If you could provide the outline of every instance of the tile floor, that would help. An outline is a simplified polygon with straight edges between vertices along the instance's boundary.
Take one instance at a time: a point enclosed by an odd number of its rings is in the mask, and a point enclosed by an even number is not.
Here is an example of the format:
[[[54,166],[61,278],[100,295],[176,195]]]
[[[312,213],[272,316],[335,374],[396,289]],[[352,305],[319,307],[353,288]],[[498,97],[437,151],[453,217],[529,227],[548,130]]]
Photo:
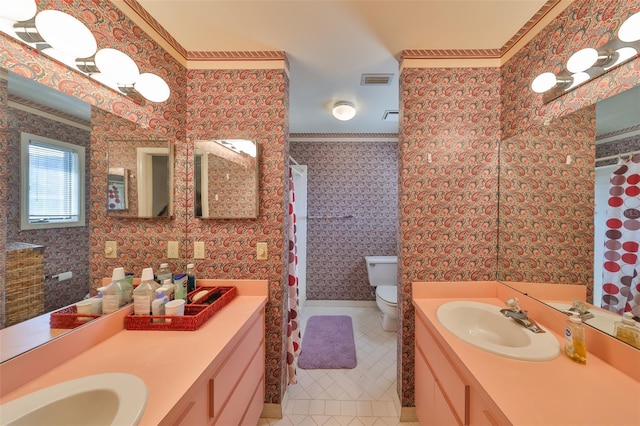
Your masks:
[[[302,313],[301,322],[304,338],[304,328],[309,317],[315,315],[351,315],[353,324],[357,358],[357,366],[353,369],[321,370],[311,370],[297,369],[298,383],[289,386],[282,419],[260,419],[259,426],[275,425],[279,426],[302,425],[348,425],[352,426],[371,425],[418,425],[418,423],[406,423],[399,422],[400,407],[396,387],[396,332],[383,332],[378,319],[379,311],[377,307],[351,307],[319,306],[306,306]]]

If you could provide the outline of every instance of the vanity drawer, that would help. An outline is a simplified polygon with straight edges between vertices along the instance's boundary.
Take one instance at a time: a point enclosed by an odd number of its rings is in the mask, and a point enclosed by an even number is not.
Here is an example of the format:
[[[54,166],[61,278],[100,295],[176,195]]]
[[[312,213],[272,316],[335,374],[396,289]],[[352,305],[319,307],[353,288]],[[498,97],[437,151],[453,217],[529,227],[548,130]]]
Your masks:
[[[466,384],[440,347],[431,333],[428,329],[422,318],[418,315],[416,318],[416,341],[433,372],[437,383],[443,394],[444,398],[457,417],[459,424],[469,425],[469,402],[470,386]]]

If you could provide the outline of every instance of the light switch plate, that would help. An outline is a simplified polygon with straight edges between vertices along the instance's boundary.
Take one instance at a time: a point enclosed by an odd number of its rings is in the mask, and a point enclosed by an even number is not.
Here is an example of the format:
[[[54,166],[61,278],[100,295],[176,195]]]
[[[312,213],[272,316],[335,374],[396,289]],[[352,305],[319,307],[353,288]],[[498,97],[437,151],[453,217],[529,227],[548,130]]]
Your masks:
[[[267,243],[265,242],[258,242],[256,245],[256,259],[259,260],[267,260],[268,256],[268,252]]]
[[[175,259],[179,258],[179,243],[176,241],[169,241],[168,244],[168,250],[167,257],[171,259]]]
[[[116,258],[117,256],[117,242],[115,241],[106,241],[105,243],[105,247],[104,251],[105,255],[105,258]]]
[[[196,241],[198,242],[194,242],[194,259],[204,259],[205,257],[205,251],[204,242],[200,241]]]

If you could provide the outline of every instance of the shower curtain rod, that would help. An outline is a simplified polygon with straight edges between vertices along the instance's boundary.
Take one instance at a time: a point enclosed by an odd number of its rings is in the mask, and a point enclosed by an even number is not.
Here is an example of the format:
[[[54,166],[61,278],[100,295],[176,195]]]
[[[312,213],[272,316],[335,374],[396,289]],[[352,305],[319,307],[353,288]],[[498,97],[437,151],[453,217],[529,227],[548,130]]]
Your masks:
[[[622,158],[624,156],[629,156],[630,159],[633,155],[640,153],[640,150],[635,150],[637,151],[632,151],[625,153],[613,155],[605,157],[598,158],[595,160],[596,162],[609,160],[612,159]]]

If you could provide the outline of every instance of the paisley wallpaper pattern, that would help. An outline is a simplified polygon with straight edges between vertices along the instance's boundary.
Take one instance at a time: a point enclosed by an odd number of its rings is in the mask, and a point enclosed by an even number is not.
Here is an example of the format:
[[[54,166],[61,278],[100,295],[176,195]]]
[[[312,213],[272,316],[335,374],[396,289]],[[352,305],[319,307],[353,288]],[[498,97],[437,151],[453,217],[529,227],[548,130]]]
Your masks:
[[[397,142],[336,142],[329,139],[325,142],[291,142],[290,154],[297,162],[308,166],[307,203],[308,214],[307,227],[307,300],[376,300],[368,279],[364,256],[371,255],[397,255],[397,172]],[[353,216],[348,219],[341,216]]]

